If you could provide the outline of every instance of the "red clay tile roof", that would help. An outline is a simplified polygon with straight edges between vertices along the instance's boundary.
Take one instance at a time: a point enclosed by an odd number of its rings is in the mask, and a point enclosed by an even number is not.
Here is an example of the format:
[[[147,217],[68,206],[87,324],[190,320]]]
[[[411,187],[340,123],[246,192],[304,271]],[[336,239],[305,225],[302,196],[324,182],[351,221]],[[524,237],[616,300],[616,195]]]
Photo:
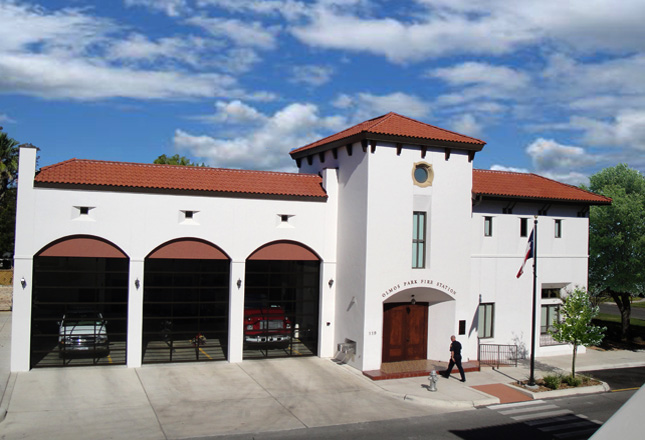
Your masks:
[[[610,204],[612,199],[567,184],[561,183],[535,174],[473,169],[473,193],[480,195],[496,196],[508,198],[522,198],[557,201],[569,201],[582,202],[586,204]]]
[[[319,175],[197,167],[101,161],[91,160],[72,159],[54,165],[43,167],[34,179],[36,183],[47,184],[95,185],[105,187],[199,191],[226,193],[238,193],[321,198],[327,197],[322,185],[322,179]]]
[[[391,112],[387,114],[361,123],[335,134],[327,137],[308,145],[296,149],[290,152],[292,156],[295,154],[360,134],[377,134],[429,140],[447,141],[459,143],[477,145],[479,150],[485,145],[484,141],[456,133],[403,116],[396,113]]]

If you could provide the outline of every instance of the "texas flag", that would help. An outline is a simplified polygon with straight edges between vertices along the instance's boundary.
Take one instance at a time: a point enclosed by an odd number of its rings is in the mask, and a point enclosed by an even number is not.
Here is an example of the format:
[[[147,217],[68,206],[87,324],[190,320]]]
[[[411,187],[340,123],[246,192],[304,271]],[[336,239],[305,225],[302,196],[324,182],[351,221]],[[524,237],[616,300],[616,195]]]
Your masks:
[[[532,230],[529,236],[524,260],[516,276],[516,278],[520,278],[523,273],[524,268],[527,261],[529,259],[534,257],[534,231]]]

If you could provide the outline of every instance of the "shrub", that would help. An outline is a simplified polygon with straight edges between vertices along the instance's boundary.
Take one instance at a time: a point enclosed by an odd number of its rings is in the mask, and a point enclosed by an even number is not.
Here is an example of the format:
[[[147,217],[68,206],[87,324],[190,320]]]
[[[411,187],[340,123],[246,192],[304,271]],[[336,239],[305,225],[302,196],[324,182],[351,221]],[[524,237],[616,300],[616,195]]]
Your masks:
[[[558,389],[562,381],[562,376],[560,375],[547,375],[543,377],[543,379],[545,386],[551,389]]]
[[[566,384],[572,387],[577,387],[581,385],[582,383],[582,378],[569,375],[570,376],[566,376],[563,380]]]

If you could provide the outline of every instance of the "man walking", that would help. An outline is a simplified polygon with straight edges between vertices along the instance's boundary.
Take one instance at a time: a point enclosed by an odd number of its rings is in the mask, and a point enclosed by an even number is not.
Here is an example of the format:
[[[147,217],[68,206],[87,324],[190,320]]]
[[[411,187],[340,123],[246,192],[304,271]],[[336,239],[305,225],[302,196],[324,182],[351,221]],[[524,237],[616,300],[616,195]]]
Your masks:
[[[466,381],[464,372],[461,361],[461,351],[462,347],[460,343],[456,339],[456,337],[452,334],[450,347],[451,359],[449,365],[446,371],[442,374],[444,378],[449,378],[451,372],[454,366],[456,365],[458,369],[461,376],[461,383]]]

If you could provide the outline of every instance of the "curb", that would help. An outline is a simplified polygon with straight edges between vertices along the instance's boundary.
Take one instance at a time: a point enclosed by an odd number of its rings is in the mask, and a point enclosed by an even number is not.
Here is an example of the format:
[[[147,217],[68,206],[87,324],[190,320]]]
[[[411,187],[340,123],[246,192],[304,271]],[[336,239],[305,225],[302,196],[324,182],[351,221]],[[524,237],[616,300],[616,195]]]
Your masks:
[[[608,384],[603,381],[601,384],[597,385],[564,389],[548,391],[535,392],[510,384],[504,384],[530,397],[534,400],[539,399],[546,399],[571,396],[576,395],[594,394],[599,393],[607,392],[611,389]]]
[[[403,395],[403,400],[409,401],[427,406],[443,408],[463,409],[474,408],[480,406],[484,406],[498,404],[500,403],[500,399],[486,395],[488,397],[475,400],[458,400],[452,401],[427,398],[415,395],[411,395]],[[473,391],[481,392],[473,389]]]
[[[611,364],[603,364],[597,365],[585,366],[584,369],[578,372],[583,373],[586,371],[593,371],[611,369],[632,368],[645,366],[645,361],[629,361],[627,362]],[[645,354],[645,350],[639,350],[637,351]]]

